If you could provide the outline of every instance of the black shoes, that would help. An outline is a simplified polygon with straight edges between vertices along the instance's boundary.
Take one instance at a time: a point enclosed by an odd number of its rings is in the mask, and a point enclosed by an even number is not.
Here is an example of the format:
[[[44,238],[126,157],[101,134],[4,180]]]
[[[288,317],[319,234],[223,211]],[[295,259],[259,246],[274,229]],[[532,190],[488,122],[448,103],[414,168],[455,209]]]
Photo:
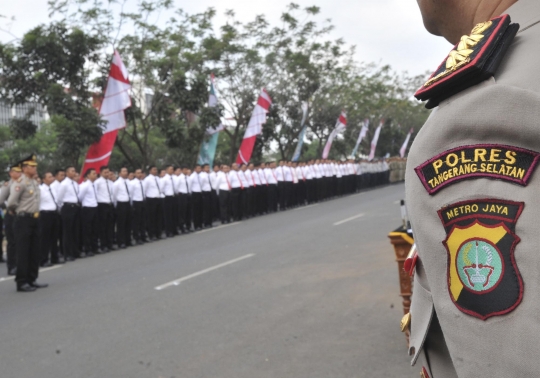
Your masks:
[[[12,269],[8,271],[8,276],[15,276],[16,274],[16,270],[17,272],[16,268],[12,268]]]
[[[17,287],[17,292],[31,292],[36,291],[36,287],[34,287],[28,284],[24,284],[22,285]]]
[[[36,289],[41,288],[45,288],[49,286],[48,284],[40,284],[36,282],[32,282],[34,283],[31,283],[28,285]]]

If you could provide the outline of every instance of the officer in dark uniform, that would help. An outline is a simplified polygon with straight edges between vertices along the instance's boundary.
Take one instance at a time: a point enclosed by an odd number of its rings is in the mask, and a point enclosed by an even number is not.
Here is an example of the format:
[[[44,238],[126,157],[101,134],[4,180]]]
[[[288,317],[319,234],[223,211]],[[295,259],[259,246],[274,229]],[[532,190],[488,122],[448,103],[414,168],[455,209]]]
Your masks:
[[[17,257],[17,271],[15,280],[18,292],[31,292],[39,288],[47,287],[47,284],[39,284],[36,282],[38,275],[40,259],[39,226],[38,217],[39,219],[40,191],[38,183],[34,178],[37,170],[37,161],[35,155],[32,155],[20,162],[23,174],[10,188],[10,195],[7,202],[7,208],[10,213],[15,216],[15,234]]]

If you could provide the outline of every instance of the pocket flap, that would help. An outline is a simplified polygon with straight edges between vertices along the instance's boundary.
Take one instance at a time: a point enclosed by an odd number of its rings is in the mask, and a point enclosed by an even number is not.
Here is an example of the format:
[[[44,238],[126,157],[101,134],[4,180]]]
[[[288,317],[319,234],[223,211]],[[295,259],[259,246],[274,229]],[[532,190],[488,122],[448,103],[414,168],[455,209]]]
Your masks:
[[[412,358],[411,365],[413,366],[416,362],[421,351],[432,321],[434,309],[431,293],[422,287],[417,281],[416,276],[415,279],[410,312],[411,314],[411,322],[409,344],[409,354]]]

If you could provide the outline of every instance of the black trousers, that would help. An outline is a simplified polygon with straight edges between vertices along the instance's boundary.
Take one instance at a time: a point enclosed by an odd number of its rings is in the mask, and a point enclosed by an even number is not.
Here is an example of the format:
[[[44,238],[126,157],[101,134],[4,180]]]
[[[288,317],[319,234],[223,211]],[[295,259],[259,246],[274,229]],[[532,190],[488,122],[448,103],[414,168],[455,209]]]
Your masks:
[[[117,233],[117,242],[119,246],[126,245],[131,245],[131,219],[132,215],[131,206],[130,202],[118,202],[116,207],[117,219],[117,225],[116,229]]]
[[[159,210],[162,205],[162,198],[146,198],[146,214],[148,234],[149,238],[157,238],[161,237],[161,233],[159,229],[160,220],[161,214]]]
[[[184,193],[178,193],[177,195],[178,215],[177,224],[179,228],[183,231],[187,230],[186,229],[187,209],[188,194]]]
[[[264,214],[268,212],[268,185],[263,184],[257,187],[259,193],[258,194],[258,199],[257,197],[258,205],[258,210],[259,214]]]
[[[98,203],[98,207],[99,239],[101,248],[105,248],[112,249],[114,237],[114,208],[112,204]]]
[[[99,224],[98,211],[98,207],[82,207],[81,212],[82,233],[84,246],[86,253],[92,252],[93,253],[97,252],[98,244],[98,230]]]
[[[286,183],[283,181],[278,181],[277,188],[278,188],[279,204],[280,210],[284,210],[286,207],[286,199],[287,195],[286,190]]]
[[[7,212],[4,219],[5,230],[7,245],[7,266],[8,272],[13,269],[17,267],[16,254],[16,242],[14,230],[14,225],[15,217]]]
[[[28,283],[32,283],[36,281],[38,276],[40,259],[40,247],[39,222],[38,218],[17,216],[15,222],[15,233],[17,256],[17,271],[15,281],[18,287]]]
[[[141,241],[146,240],[145,227],[145,203],[142,201],[133,201],[132,214],[132,228],[133,236],[134,240],[138,242]]]
[[[242,192],[242,210],[243,218],[249,218],[251,215],[251,205],[250,207],[251,201],[252,191],[252,187],[245,187],[243,191]]]
[[[214,220],[220,219],[220,201],[216,191],[214,190],[211,191],[212,207],[212,216]]]
[[[176,224],[174,216],[176,212],[175,209],[177,209],[177,204],[176,197],[172,196],[166,196],[164,199],[164,208],[165,231],[167,236],[171,236],[176,234]]]
[[[230,221],[230,215],[231,199],[230,192],[225,190],[220,190],[219,192],[220,214],[220,219],[222,223],[226,223]]]
[[[63,243],[63,249],[64,257],[70,257],[75,258],[79,257],[79,248],[80,240],[79,242],[80,228],[80,207],[76,204],[66,203],[62,206],[61,212]]]
[[[59,248],[58,243],[60,228],[60,217],[57,211],[40,211],[39,225],[41,249],[40,254],[40,264],[50,261],[52,263],[58,263],[59,259],[59,253],[58,255]]]
[[[240,206],[241,193],[242,189],[240,188],[232,188],[231,191],[230,195],[231,199],[231,214],[233,218],[235,221],[239,221],[241,219]]]
[[[202,194],[202,212],[203,222],[204,226],[212,226],[212,221],[213,217],[212,212],[212,191],[203,191]]]
[[[202,193],[200,192],[194,192],[191,194],[192,210],[193,224],[195,229],[203,228],[202,227],[203,223],[202,204]]]
[[[278,208],[278,185],[274,184],[269,184],[267,188],[268,209],[269,212],[276,212]]]

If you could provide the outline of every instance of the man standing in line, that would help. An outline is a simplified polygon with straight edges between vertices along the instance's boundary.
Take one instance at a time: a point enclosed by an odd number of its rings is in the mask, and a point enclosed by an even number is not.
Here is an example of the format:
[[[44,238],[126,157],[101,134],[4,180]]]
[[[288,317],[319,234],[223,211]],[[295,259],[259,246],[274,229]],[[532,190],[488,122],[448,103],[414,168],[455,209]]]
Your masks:
[[[133,210],[132,212],[133,216],[132,225],[133,237],[137,245],[141,245],[147,241],[145,231],[145,195],[142,180],[143,175],[142,170],[139,168],[134,171],[135,177],[130,181],[133,206]]]
[[[178,213],[177,226],[183,234],[190,231],[186,228],[187,218],[187,208],[189,193],[189,187],[187,182],[187,178],[184,174],[182,168],[177,168],[175,177],[173,177],[176,186]]]
[[[259,212],[262,216],[268,212],[269,205],[268,207],[268,183],[266,179],[265,169],[266,167],[264,162],[258,166],[256,170],[256,174],[259,178],[261,184],[259,188]]]
[[[250,216],[250,206],[249,208],[250,201],[250,197],[251,193],[250,190],[251,187],[249,182],[245,173],[247,168],[246,164],[241,164],[240,171],[237,171],[243,186],[241,197],[241,219],[248,219]]]
[[[52,184],[55,179],[51,172],[46,172],[43,176],[40,188],[40,210],[39,223],[41,246],[40,266],[47,267],[59,263],[58,244],[60,225],[59,207],[56,199],[58,195],[55,189],[52,188]]]
[[[61,208],[62,230],[62,244],[65,261],[73,261],[79,257],[80,217],[80,204],[78,196],[79,192],[79,185],[74,180],[77,173],[74,166],[68,166],[65,171],[66,177],[59,186],[58,195],[58,203]]]
[[[278,182],[276,174],[275,175],[276,166],[275,162],[268,162],[266,168],[264,169],[265,175],[266,180],[268,184],[267,191],[268,205],[268,212],[277,212],[278,208]]]
[[[216,188],[217,194],[219,198],[220,204],[220,215],[221,223],[225,224],[230,222],[230,204],[231,206],[230,195],[231,187],[228,175],[230,168],[226,165],[222,165],[221,170],[217,173],[216,178]]]
[[[39,288],[43,288],[49,286],[46,284],[39,284],[36,282],[39,273],[40,255],[39,224],[40,188],[34,178],[37,172],[37,161],[35,155],[32,155],[21,162],[23,176],[14,182],[10,187],[10,193],[7,203],[7,210],[16,217],[15,224],[15,233],[17,257],[17,270],[15,280],[18,292],[32,292]]]
[[[100,244],[100,252],[105,253],[114,250],[113,244],[114,234],[114,205],[112,193],[113,182],[108,179],[110,172],[108,166],[102,166],[100,169],[100,177],[94,181],[94,186],[96,190],[98,205],[99,238]]]
[[[98,201],[96,189],[94,183],[97,178],[97,173],[95,169],[90,168],[86,171],[84,176],[86,180],[81,184],[78,196],[81,204],[81,214],[82,232],[85,252],[87,257],[91,257],[98,253],[98,247],[97,243],[98,237],[98,226],[99,222],[98,213]]]
[[[172,237],[178,234],[176,225],[177,223],[174,217],[177,207],[176,196],[175,188],[172,175],[174,171],[173,165],[168,165],[165,169],[165,173],[161,179],[161,184],[162,192],[165,196],[164,201],[164,210],[165,232],[167,237]]]
[[[186,231],[191,233],[193,221],[192,192],[192,188],[190,180],[191,172],[190,168],[184,167],[183,172],[188,190],[188,193],[186,202],[185,223]]]
[[[212,199],[212,214],[213,220],[217,220],[221,218],[219,216],[219,211],[220,207],[219,198],[217,194],[217,187],[216,185],[217,175],[220,169],[219,170],[219,165],[215,164],[213,168],[213,171],[209,173],[209,176],[212,189],[211,195]]]
[[[16,262],[16,244],[14,226],[15,217],[6,210],[4,219],[4,223],[7,245],[7,271],[9,276],[14,276],[16,273],[17,260]],[[9,171],[10,180],[4,183],[4,184],[0,190],[0,206],[4,206],[10,194],[11,185],[21,177],[22,173],[21,167],[18,165],[12,165]]]
[[[202,213],[203,223],[204,227],[212,227],[212,218],[213,220],[212,211],[212,189],[211,182],[209,174],[210,168],[208,164],[204,164],[202,168],[202,172],[199,173],[199,177],[201,185],[202,193]]]
[[[241,212],[240,208],[241,204],[241,194],[243,186],[238,173],[239,168],[237,163],[232,163],[232,170],[229,172],[228,177],[231,188],[231,214],[234,221],[241,221]]]
[[[189,178],[189,184],[191,189],[192,211],[193,221],[194,227],[196,231],[202,229],[203,224],[202,203],[202,186],[199,174],[201,171],[201,166],[196,164],[194,171]]]
[[[285,163],[284,160],[280,160],[278,167],[273,169],[274,175],[276,177],[277,183],[279,203],[279,207],[280,211],[284,210],[286,207],[286,196],[287,198],[285,179],[284,180],[285,175],[283,167]]]
[[[261,187],[261,182],[258,174],[253,163],[250,163],[246,172],[247,177],[251,185],[251,201],[250,199],[251,216],[255,216],[261,214],[260,210],[260,206],[259,204],[261,195],[260,191]]]
[[[157,176],[157,169],[155,166],[151,166],[148,171],[148,175],[143,182],[143,187],[146,198],[146,208],[147,218],[148,236],[150,241],[154,241],[161,238],[162,233],[160,228],[162,216],[162,202],[161,193],[162,193],[159,179]]]
[[[119,248],[123,249],[131,245],[131,219],[132,215],[131,208],[131,195],[129,191],[128,183],[127,179],[128,175],[128,169],[123,166],[120,170],[118,179],[113,183],[113,199],[116,205],[117,219],[117,241]]]

